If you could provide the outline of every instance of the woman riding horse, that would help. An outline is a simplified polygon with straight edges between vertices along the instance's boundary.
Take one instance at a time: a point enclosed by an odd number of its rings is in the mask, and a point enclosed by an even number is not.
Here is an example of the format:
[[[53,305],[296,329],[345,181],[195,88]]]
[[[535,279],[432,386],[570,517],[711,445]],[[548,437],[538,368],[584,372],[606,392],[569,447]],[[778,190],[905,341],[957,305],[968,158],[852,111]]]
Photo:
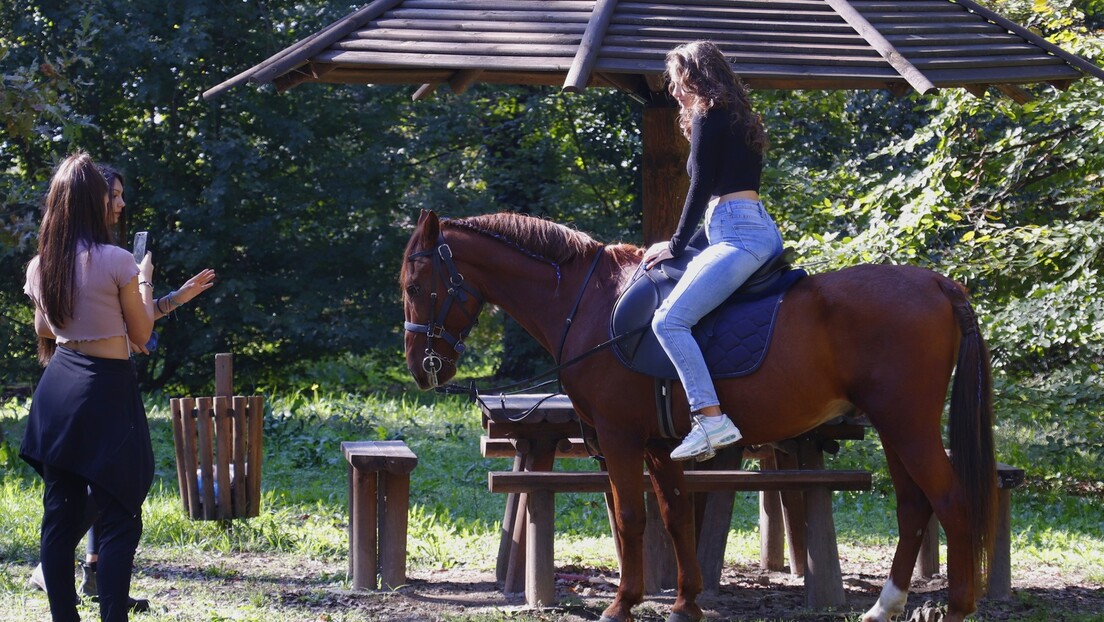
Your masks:
[[[899,540],[888,579],[876,604],[864,615],[863,622],[884,622],[904,612],[912,570],[933,510],[947,535],[949,597],[948,620],[958,622],[974,611],[989,556],[996,496],[989,358],[963,288],[935,272],[909,266],[865,265],[803,278],[787,294],[778,314],[770,354],[754,374],[716,382],[721,406],[734,415],[748,446],[793,438],[824,423],[849,404],[864,412],[880,437],[896,493]],[[614,301],[642,260],[643,250],[631,245],[604,246],[584,234],[544,220],[509,213],[446,221],[425,211],[409,239],[401,273],[408,367],[418,386],[428,390],[452,378],[467,335],[484,302],[499,306],[563,363],[605,343]],[[677,596],[669,619],[694,622],[704,617],[696,599],[703,585],[696,557],[693,513],[680,465],[670,459],[671,441],[665,439],[656,418],[651,378],[627,369],[606,347],[561,370],[563,386],[580,417],[596,431],[611,482],[616,528],[621,546],[621,581],[616,597],[603,614],[603,620],[627,622],[643,596],[643,534],[646,520],[641,465],[647,465],[678,563]],[[690,426],[689,408],[678,388],[673,402],[677,431],[685,435]],[[942,410],[953,370],[954,380],[949,413],[950,459],[941,435]]]

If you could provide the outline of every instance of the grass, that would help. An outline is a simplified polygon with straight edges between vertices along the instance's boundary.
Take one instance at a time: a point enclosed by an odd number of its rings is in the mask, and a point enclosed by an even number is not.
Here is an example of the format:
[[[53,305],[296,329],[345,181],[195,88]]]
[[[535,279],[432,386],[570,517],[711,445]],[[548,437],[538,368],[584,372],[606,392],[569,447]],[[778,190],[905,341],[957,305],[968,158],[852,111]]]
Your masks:
[[[144,507],[145,530],[137,561],[136,593],[158,597],[147,590],[188,590],[186,611],[158,609],[142,619],[150,622],[248,620],[271,622],[312,619],[334,622],[358,619],[342,605],[343,591],[351,588],[345,570],[347,555],[346,467],[338,445],[345,440],[404,439],[420,459],[412,477],[408,567],[423,570],[464,568],[490,570],[494,567],[505,497],[487,492],[486,471],[510,469],[507,459],[483,459],[479,454],[480,419],[476,407],[460,399],[418,395],[323,393],[313,387],[267,398],[262,516],[228,525],[187,519],[178,494],[167,397],[153,395],[146,400],[157,459],[155,484]],[[1064,393],[1023,385],[999,387],[998,459],[1028,469],[1029,485],[1013,494],[1013,575],[1042,567],[1052,568],[1101,589],[1104,585],[1104,510],[1098,433],[1104,400],[1074,399]],[[0,452],[0,620],[32,620],[47,616],[45,596],[24,586],[37,556],[42,487],[40,479],[15,456],[29,404],[24,399],[0,403],[0,426],[7,438]],[[873,492],[836,494],[834,503],[841,558],[889,562],[886,551],[897,539],[891,487],[876,438],[848,443],[830,466],[873,470]],[[562,495],[557,497],[557,565],[596,568],[614,574],[618,567],[601,495]],[[736,503],[725,563],[747,564],[758,558],[757,507],[753,493]],[[544,614],[467,612],[459,608],[442,619],[458,621],[551,619]],[[245,577],[233,560],[248,555],[262,561],[258,571]],[[1061,472],[1043,474],[1039,461],[1054,457]],[[592,469],[588,460],[571,460],[567,468]],[[291,590],[273,588],[286,580],[296,584]],[[89,608],[81,615],[94,620],[97,614]]]

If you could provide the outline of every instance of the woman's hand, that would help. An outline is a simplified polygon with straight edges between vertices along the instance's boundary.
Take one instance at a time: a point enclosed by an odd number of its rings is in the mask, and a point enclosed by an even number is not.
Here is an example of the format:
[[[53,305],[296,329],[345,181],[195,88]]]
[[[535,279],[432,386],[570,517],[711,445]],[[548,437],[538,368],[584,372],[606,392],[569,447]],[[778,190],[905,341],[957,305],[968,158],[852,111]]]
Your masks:
[[[139,281],[152,283],[153,280],[152,276],[153,272],[152,255],[148,250],[138,265],[139,269]]]
[[[670,246],[669,242],[660,242],[654,244],[646,251],[642,262],[646,271],[650,269],[661,262],[672,258],[673,256],[670,250]]]
[[[141,346],[128,339],[129,349],[132,354],[141,354],[150,355],[149,351],[143,346]]]
[[[173,295],[173,300],[180,305],[190,302],[194,298],[214,285],[214,281],[217,275],[213,269],[205,269],[192,277],[179,289]]]

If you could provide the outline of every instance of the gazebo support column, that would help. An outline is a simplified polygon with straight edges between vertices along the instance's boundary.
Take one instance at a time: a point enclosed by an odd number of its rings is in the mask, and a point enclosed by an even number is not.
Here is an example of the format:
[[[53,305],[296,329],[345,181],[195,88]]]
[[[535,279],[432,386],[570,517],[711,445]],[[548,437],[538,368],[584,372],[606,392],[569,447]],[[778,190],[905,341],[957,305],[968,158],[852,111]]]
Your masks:
[[[689,143],[681,134],[677,125],[678,111],[677,107],[648,105],[643,110],[643,185],[642,194],[643,216],[643,242],[647,245],[670,238],[677,226],[689,184],[689,179],[686,170],[686,161],[689,151]]]

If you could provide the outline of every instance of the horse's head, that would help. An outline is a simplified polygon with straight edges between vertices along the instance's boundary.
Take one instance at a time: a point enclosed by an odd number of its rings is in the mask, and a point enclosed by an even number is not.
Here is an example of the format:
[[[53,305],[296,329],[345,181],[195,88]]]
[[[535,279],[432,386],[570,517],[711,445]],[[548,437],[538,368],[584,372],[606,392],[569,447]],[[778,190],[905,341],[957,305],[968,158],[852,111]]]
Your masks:
[[[482,296],[467,284],[457,269],[452,254],[452,250],[444,238],[439,218],[433,211],[423,211],[407,245],[404,263],[400,273],[405,319],[405,351],[408,368],[420,389],[432,389],[446,382],[456,374],[457,361],[466,348],[463,341],[474,326],[482,304]]]

